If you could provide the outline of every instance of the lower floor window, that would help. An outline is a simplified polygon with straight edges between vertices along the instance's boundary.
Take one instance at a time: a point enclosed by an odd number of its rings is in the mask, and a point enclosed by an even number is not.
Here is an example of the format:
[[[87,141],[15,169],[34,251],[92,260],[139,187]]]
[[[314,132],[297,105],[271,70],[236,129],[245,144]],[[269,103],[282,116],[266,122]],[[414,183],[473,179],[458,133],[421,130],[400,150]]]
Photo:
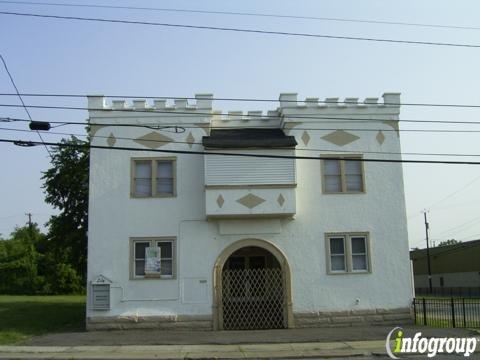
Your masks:
[[[175,275],[175,238],[140,238],[136,239],[131,239],[131,259],[132,263],[131,278],[143,278],[154,275],[157,275],[162,278],[173,278]],[[147,256],[153,256],[157,259],[148,259]],[[152,263],[155,265],[152,268]]]
[[[326,234],[327,266],[327,272],[331,274],[338,273],[366,272],[370,272],[370,261],[368,247],[368,234],[364,233],[335,233],[335,234]]]

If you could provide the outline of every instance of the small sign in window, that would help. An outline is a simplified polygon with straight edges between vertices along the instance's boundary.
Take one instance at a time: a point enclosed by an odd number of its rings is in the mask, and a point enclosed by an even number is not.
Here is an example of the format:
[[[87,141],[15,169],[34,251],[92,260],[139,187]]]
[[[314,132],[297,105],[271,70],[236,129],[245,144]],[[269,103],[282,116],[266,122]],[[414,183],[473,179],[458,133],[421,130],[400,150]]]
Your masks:
[[[158,247],[146,247],[145,250],[145,274],[146,276],[151,275],[160,275],[161,265],[161,259],[160,248]]]

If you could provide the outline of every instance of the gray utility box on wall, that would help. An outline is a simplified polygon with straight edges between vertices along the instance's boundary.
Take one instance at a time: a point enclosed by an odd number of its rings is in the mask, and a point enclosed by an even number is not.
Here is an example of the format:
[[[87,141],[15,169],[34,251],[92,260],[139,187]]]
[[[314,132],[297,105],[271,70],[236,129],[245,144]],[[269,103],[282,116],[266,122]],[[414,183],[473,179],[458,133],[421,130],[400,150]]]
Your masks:
[[[91,295],[92,293],[91,301],[91,310],[110,310],[110,294],[111,280],[101,275],[91,282]]]

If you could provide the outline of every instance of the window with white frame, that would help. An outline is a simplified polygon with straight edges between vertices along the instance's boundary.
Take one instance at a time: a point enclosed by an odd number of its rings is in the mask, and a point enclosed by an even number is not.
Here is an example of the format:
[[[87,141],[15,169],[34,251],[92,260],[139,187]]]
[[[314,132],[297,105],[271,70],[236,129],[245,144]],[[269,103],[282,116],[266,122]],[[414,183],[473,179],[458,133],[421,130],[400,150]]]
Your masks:
[[[364,192],[365,188],[364,184],[363,167],[362,161],[358,160],[348,160],[351,159],[361,159],[361,156],[349,156],[347,160],[340,157],[335,156],[335,159],[325,159],[322,161],[323,165],[323,193],[359,193]]]
[[[145,270],[147,261],[146,256],[147,249],[153,247],[159,247],[160,271],[157,277],[164,278],[173,278],[175,275],[175,238],[139,238],[137,239],[131,239],[131,277],[137,279],[145,278],[152,274],[146,275]]]
[[[371,271],[368,239],[368,235],[364,233],[337,233],[335,234],[327,234],[326,237],[327,261],[327,272],[331,274],[340,273],[354,273],[369,272]]]
[[[176,195],[176,163],[175,158],[133,158],[132,163],[131,196],[135,197],[171,197]]]

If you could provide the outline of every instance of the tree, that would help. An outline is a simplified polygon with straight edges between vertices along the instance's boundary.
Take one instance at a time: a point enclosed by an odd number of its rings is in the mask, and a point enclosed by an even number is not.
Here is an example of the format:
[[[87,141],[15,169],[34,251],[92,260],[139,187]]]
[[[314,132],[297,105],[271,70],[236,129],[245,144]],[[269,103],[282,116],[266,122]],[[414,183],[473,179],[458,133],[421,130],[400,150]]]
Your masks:
[[[36,223],[30,226],[18,227],[11,233],[10,239],[0,241],[0,293],[17,294],[34,294],[42,291],[44,284],[44,277],[39,274],[39,263],[43,255],[37,252],[37,248],[45,239],[45,235],[40,232]]]
[[[77,292],[85,285],[86,275],[88,211],[89,153],[89,149],[80,147],[58,147],[52,153],[51,167],[42,176],[44,190],[46,195],[45,201],[61,212],[57,215],[52,216],[48,223],[49,229],[45,245],[45,266],[53,278],[48,281],[50,287],[49,292],[58,293]],[[84,142],[73,136],[69,139],[61,142],[73,145],[84,145]]]
[[[447,240],[440,242],[438,246],[443,246],[452,245],[460,243],[461,242],[454,239],[450,239],[448,240]]]

